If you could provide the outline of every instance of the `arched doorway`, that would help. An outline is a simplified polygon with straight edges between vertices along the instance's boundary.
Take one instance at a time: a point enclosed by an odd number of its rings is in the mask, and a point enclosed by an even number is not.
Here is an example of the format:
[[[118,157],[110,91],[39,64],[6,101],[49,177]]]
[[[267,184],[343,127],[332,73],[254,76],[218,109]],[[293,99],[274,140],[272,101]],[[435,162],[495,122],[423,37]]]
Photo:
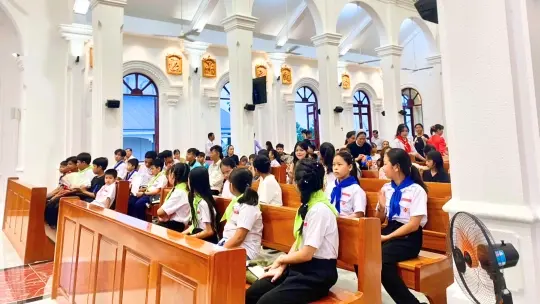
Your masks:
[[[231,124],[230,117],[231,117],[230,113],[231,101],[230,84],[228,81],[222,88],[220,94],[220,119],[221,141],[221,146],[226,147],[230,145],[232,141],[231,134]]]
[[[404,113],[404,124],[408,126],[411,133],[414,129],[413,128],[415,124],[419,123],[423,123],[422,100],[421,96],[419,92],[412,88],[403,88],[402,91],[402,105]]]
[[[373,137],[372,136],[372,132],[371,109],[370,100],[367,94],[361,90],[357,90],[353,96],[354,100],[353,108],[354,124],[354,130],[358,132],[361,128],[365,131],[369,138]]]
[[[319,122],[318,101],[315,93],[309,86],[302,86],[296,91],[295,100],[295,107],[296,127],[297,141],[303,140],[302,134],[302,130],[310,130],[313,136],[312,143],[317,147],[319,147]]]
[[[132,73],[123,77],[123,144],[124,148],[131,148],[135,157],[140,160],[144,160],[144,154],[148,151],[152,150],[159,151],[159,96],[157,87],[153,81],[148,77],[139,73]]]

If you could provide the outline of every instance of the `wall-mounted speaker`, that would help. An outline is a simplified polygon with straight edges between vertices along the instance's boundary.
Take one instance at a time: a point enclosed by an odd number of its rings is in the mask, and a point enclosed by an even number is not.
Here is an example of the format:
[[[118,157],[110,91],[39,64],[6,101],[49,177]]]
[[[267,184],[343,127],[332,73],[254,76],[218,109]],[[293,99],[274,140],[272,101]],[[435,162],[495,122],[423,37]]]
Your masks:
[[[108,108],[117,109],[115,108],[120,108],[120,101],[118,100],[107,100],[105,104],[106,107]]]
[[[438,18],[437,1],[435,0],[417,0],[414,4],[419,14],[424,20],[432,22],[438,24]]]
[[[336,113],[342,113],[344,111],[343,107],[339,106],[337,106],[332,110]]]
[[[255,105],[251,104],[246,104],[245,103],[244,110],[249,111],[255,111]]]
[[[383,111],[381,112],[382,116],[385,116],[385,111]]]

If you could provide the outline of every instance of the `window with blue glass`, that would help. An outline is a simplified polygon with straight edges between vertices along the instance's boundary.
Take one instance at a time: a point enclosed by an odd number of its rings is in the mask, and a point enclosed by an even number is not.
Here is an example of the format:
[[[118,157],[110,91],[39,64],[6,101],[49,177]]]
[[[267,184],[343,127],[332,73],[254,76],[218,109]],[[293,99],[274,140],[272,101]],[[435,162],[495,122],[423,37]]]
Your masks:
[[[403,88],[402,91],[402,106],[404,113],[403,117],[404,119],[404,123],[409,129],[411,133],[414,129],[414,125],[418,123],[423,123],[422,98],[418,91],[412,88]]]
[[[228,81],[221,90],[220,95],[220,113],[221,135],[221,147],[228,147],[231,143],[231,126],[230,111],[231,103],[230,84]]]
[[[315,146],[319,148],[319,124],[318,101],[315,92],[310,88],[306,86],[302,86],[296,91],[295,100],[295,108],[296,126],[297,140],[302,142],[303,138],[301,132],[304,130],[310,130],[313,134],[312,141]]]
[[[363,90],[359,90],[355,92],[353,97],[354,101],[353,106],[354,130],[358,132],[361,128],[364,130],[370,139],[372,135],[371,107],[370,100],[367,94]]]

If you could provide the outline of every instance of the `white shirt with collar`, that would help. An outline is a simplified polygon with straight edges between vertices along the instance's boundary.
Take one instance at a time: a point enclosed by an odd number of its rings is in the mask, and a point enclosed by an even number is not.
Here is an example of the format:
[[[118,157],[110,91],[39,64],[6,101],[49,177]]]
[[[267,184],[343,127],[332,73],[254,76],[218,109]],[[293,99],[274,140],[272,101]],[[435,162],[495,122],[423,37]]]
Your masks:
[[[349,216],[355,214],[353,213],[362,212],[365,214],[367,201],[366,194],[362,188],[358,184],[354,184],[349,186],[342,189],[341,199],[340,204],[340,215],[345,216]]]
[[[198,222],[196,227],[195,228],[205,229],[205,224],[212,224],[212,223],[209,204],[203,199],[200,200],[197,211],[197,218]],[[216,214],[216,210],[214,208],[214,215]]]
[[[396,138],[390,143],[392,148],[397,148],[405,150],[405,145],[398,139]],[[411,152],[417,153],[414,143],[410,138],[407,138],[407,140],[411,149]]]
[[[117,176],[123,179],[126,177],[127,171],[127,165],[125,161],[122,161],[118,163],[114,166],[114,168],[117,172]]]
[[[235,197],[230,190],[230,182],[227,180],[226,180],[223,185],[223,189],[221,194],[220,196],[227,199],[231,199]]]
[[[211,189],[214,190],[221,191],[222,187],[223,187],[224,179],[220,166],[221,164],[221,160],[220,160],[216,162],[215,162],[209,166],[208,170]]]
[[[116,183],[113,183],[109,185],[106,184],[102,186],[96,195],[95,200],[91,202],[93,203],[92,204],[98,205],[104,208],[110,208],[115,199],[116,191]],[[108,204],[107,203],[107,198],[111,199],[110,200]]]
[[[282,191],[280,185],[272,174],[268,174],[264,179],[261,176],[258,190],[259,202],[272,205],[283,206],[282,195]]]
[[[130,182],[130,188],[131,192],[135,197],[141,185],[143,177],[138,171],[132,171],[134,172],[130,175],[128,172],[128,177],[130,177],[126,180]]]
[[[137,158],[133,155],[131,155],[128,159],[128,160],[135,159]]]
[[[186,191],[179,189],[174,189],[169,198],[165,201],[161,207],[165,213],[169,216],[169,219],[176,222],[183,223],[187,226],[191,218],[191,211],[189,203],[188,194]]]
[[[281,167],[281,164],[275,159],[271,161],[271,167]]]
[[[339,239],[337,223],[337,219],[333,212],[324,203],[317,203],[307,213],[304,222],[302,241],[299,248],[306,246],[310,246],[317,249],[316,250],[313,256],[318,259],[338,259]]]
[[[167,184],[167,178],[165,173],[162,173],[158,178],[153,181],[153,183],[148,185],[148,191],[153,191],[157,189],[160,189],[166,186]],[[158,194],[159,196],[159,193]]]
[[[92,168],[88,168],[82,171],[79,171],[78,181],[79,183],[80,184],[76,186],[84,186],[89,187],[91,186],[91,182],[95,175],[93,172]]]
[[[243,228],[249,231],[248,232],[241,246],[241,247],[246,249],[246,253],[249,260],[258,257],[261,246],[263,226],[262,218],[262,214],[258,206],[252,206],[252,205],[236,203],[233,207],[233,211],[229,220],[227,220],[223,233],[223,238],[228,239],[232,238],[238,228]]]
[[[207,142],[205,148],[205,154],[208,156],[210,153],[211,148],[215,145],[214,142],[214,141],[207,140]]]
[[[421,186],[415,183],[401,190],[402,192],[402,197],[400,203],[400,212],[398,215],[394,215],[392,219],[406,225],[412,216],[422,216],[420,224],[423,228],[427,222],[427,194]],[[394,192],[390,182],[382,187],[381,191],[384,191],[386,199],[386,215],[389,216],[390,203],[391,197]]]
[[[152,176],[150,169],[151,168],[145,167],[147,166],[143,163],[140,167],[139,165],[138,173],[141,178],[141,182],[140,185],[143,186],[147,186]]]

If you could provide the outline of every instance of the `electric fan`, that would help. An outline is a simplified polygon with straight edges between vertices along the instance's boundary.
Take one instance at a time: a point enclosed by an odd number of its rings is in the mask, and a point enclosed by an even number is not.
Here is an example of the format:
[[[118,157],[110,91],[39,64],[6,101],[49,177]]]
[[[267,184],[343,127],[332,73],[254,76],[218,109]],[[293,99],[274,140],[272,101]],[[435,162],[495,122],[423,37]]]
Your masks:
[[[519,254],[511,243],[495,243],[491,234],[482,222],[474,215],[464,212],[457,212],[451,220],[448,240],[449,252],[454,261],[453,266],[454,277],[463,291],[474,304],[513,304],[511,292],[507,289],[502,269],[514,267],[519,259]]]

